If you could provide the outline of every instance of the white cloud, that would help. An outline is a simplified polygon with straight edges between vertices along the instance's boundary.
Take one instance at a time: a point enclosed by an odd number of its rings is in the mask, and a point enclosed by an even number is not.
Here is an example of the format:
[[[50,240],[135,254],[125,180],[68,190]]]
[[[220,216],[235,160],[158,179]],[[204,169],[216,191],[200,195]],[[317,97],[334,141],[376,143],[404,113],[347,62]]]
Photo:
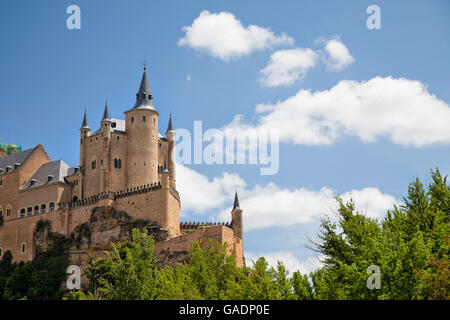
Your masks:
[[[180,193],[183,212],[194,212],[197,214],[202,214],[207,210],[219,208],[225,204],[225,202],[231,203],[233,199],[234,191],[239,188],[240,189],[246,186],[245,181],[240,178],[237,174],[231,174],[224,172],[221,176],[216,177],[211,180],[206,176],[201,174],[194,170],[177,163],[177,189]]]
[[[200,14],[193,22],[191,26],[186,26],[182,29],[185,33],[184,37],[178,40],[178,45],[191,47],[193,49],[207,52],[212,56],[226,61],[239,58],[244,55],[250,54],[253,50],[260,50],[281,45],[292,45],[295,41],[284,33],[280,35],[275,35],[270,29],[252,25],[245,27],[242,24],[232,13],[226,12],[214,13],[204,10]]]
[[[327,187],[323,187],[319,190],[311,190],[303,188],[291,190],[281,188],[273,183],[265,185],[257,185],[252,189],[247,189],[239,192],[240,202],[240,206],[244,210],[245,218],[244,222],[245,230],[249,230],[269,227],[274,226],[288,226],[296,224],[308,223],[321,218],[325,215],[337,212],[337,205],[334,197],[337,192]],[[383,193],[376,188],[365,188],[361,190],[354,190],[345,193],[341,196],[345,200],[353,199],[358,212],[365,214],[369,217],[381,218],[386,214],[387,210],[392,209],[395,204],[399,203],[393,196]],[[219,220],[225,220],[230,216],[231,206],[222,210],[219,216]]]
[[[244,226],[246,231],[250,230],[275,226],[286,226],[311,222],[320,218],[326,214],[336,212],[337,207],[334,198],[336,191],[326,187],[316,190],[302,188],[290,190],[280,187],[273,183],[262,185],[256,184],[253,188],[248,188],[246,182],[238,175],[225,172],[220,176],[210,179],[194,170],[178,164],[177,169],[177,187],[182,196],[181,201],[183,213],[190,212],[197,214],[203,214],[209,211],[216,211],[216,221],[229,221],[235,189],[238,189],[240,205],[244,212]],[[359,212],[364,213],[368,216],[380,218],[398,202],[395,198],[374,188],[365,188],[361,190],[353,190],[343,194],[342,199],[347,200],[352,197]]]
[[[366,216],[374,218],[382,218],[386,213],[388,209],[392,209],[394,205],[399,203],[393,196],[386,194],[381,193],[379,189],[375,188],[365,188],[361,190],[354,190],[345,193],[341,196],[344,201],[349,201],[351,198],[356,201],[356,210],[361,213],[366,214]]]
[[[324,48],[326,55],[324,59],[327,66],[328,70],[333,71],[339,71],[343,69],[355,61],[354,57],[350,53],[346,46],[342,42],[337,39],[332,39],[327,41]]]
[[[302,49],[304,48],[296,48],[294,49],[275,51],[271,56],[268,65],[260,71],[262,75],[260,79],[261,84],[268,87],[272,87],[284,85],[291,85],[296,80],[302,77],[307,73],[309,69],[315,67],[318,54],[310,48]]]
[[[256,107],[256,112],[261,114],[256,125],[244,123],[240,115],[236,116],[234,120],[224,128],[243,132],[252,129],[279,130],[280,141],[303,145],[330,145],[343,136],[356,136],[365,142],[374,142],[379,138],[386,138],[397,144],[418,147],[440,143],[450,143],[450,106],[429,92],[424,84],[418,81],[403,78],[381,77],[376,77],[364,82],[344,80],[328,90],[312,92],[308,90],[301,90],[295,95],[283,101],[272,104],[261,104]]]
[[[312,256],[308,257],[304,260],[298,259],[292,252],[286,251],[282,251],[280,252],[272,252],[260,253],[246,252],[245,255],[246,263],[248,266],[252,266],[252,261],[256,262],[259,257],[264,257],[267,262],[271,266],[276,268],[278,261],[282,261],[286,268],[290,273],[291,276],[294,271],[300,271],[302,275],[307,274],[321,267],[322,265],[319,258]]]
[[[187,82],[188,81],[191,81],[191,76],[188,74],[186,77]]]

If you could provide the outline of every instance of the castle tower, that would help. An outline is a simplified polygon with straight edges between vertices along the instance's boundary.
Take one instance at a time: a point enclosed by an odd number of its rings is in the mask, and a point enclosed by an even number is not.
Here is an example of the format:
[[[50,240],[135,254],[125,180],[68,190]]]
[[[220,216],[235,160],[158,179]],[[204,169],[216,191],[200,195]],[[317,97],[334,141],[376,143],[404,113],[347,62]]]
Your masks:
[[[86,138],[90,136],[90,132],[91,130],[88,123],[86,108],[84,114],[84,115],[82,123],[80,130],[80,166],[81,168],[85,168],[86,162]]]
[[[133,108],[125,112],[125,128],[127,135],[127,161],[126,165],[127,171],[127,187],[132,187],[157,182],[158,178],[158,118],[159,114],[156,110],[153,103],[153,97],[150,91],[145,66],[139,90],[136,96],[136,102]]]
[[[233,208],[231,212],[232,218],[231,225],[234,232],[234,236],[239,237],[237,238],[243,239],[243,230],[242,211],[239,205],[239,202],[237,192],[236,190]]]
[[[80,183],[81,190],[84,190],[83,183],[83,176],[84,176],[87,164],[87,139],[90,135],[91,130],[88,123],[87,116],[87,112],[85,108],[84,116],[80,130],[80,159],[79,164],[81,172],[81,176]],[[80,195],[83,196],[83,194]]]
[[[110,139],[111,131],[111,122],[109,114],[108,105],[106,100],[105,105],[105,107],[103,115],[101,122],[102,134],[103,138],[108,139]]]
[[[100,168],[100,192],[104,192],[109,190],[110,182],[109,180],[110,176],[110,151],[111,144],[110,146],[111,130],[111,120],[109,114],[108,105],[106,100],[103,116],[101,121],[102,143],[101,149]]]
[[[168,126],[166,133],[166,138],[169,144],[168,147],[168,166],[169,174],[170,186],[171,186],[176,189],[176,172],[175,153],[174,148],[175,150],[175,133],[176,135],[172,121],[172,116],[170,115]]]

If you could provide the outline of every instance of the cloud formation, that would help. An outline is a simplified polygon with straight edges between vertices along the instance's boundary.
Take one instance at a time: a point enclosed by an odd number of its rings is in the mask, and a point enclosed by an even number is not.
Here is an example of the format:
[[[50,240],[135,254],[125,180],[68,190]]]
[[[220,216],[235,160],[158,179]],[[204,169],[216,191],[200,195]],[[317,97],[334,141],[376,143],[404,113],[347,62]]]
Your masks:
[[[231,13],[227,12],[211,13],[205,9],[193,22],[191,26],[184,26],[182,29],[185,34],[184,37],[178,40],[178,45],[190,47],[195,50],[204,51],[212,56],[220,59],[226,61],[237,59],[254,51],[282,45],[292,45],[295,40],[284,33],[280,35],[275,35],[269,28],[265,28],[254,25],[250,25],[246,27]]]
[[[256,124],[244,123],[242,115],[237,115],[231,123],[224,127],[245,134],[245,131],[253,129],[278,130],[281,142],[293,143],[300,145],[331,145],[344,136],[355,136],[364,142],[374,142],[381,138],[385,138],[399,145],[419,147],[440,143],[450,143],[450,110],[449,105],[429,92],[424,84],[418,81],[404,78],[376,77],[362,82],[347,80],[341,81],[329,90],[317,91],[301,90],[295,95],[283,101],[272,104],[261,104],[256,107],[256,112],[260,114]]]
[[[324,49],[316,50],[309,48],[299,48],[275,51],[271,56],[270,60],[265,68],[260,70],[261,76],[259,81],[262,85],[267,87],[286,86],[293,84],[296,80],[303,79],[307,72],[318,64],[318,57],[321,56],[329,71],[337,72],[343,69],[355,61],[353,57],[349,52],[346,46],[338,39],[333,39],[328,41],[318,40],[318,42],[324,44]]]
[[[309,223],[321,218],[322,216],[336,212],[337,206],[334,198],[336,191],[326,187],[316,190],[311,190],[303,188],[291,189],[282,188],[274,183],[270,183],[262,185],[257,184],[249,188],[244,180],[237,174],[224,173],[220,176],[210,179],[190,168],[177,163],[177,187],[182,197],[182,209],[184,213],[189,212],[197,214],[205,214],[209,211],[211,216],[215,216],[215,221],[229,221],[235,189],[239,190],[240,207],[245,211],[245,231],[276,226],[290,226],[296,224]],[[358,212],[363,213],[370,217],[381,218],[395,204],[399,203],[393,196],[383,193],[376,188],[366,188],[359,190],[352,190],[341,195],[344,200],[354,199]],[[215,214],[210,212],[215,210]]]
[[[324,48],[325,54],[326,52],[324,59],[327,66],[328,70],[336,72],[343,69],[355,61],[354,57],[350,53],[346,46],[342,42],[337,39],[332,39],[327,41]]]
[[[273,53],[267,66],[259,72],[263,75],[260,79],[261,84],[268,87],[283,86],[291,85],[293,82],[302,77],[307,73],[309,69],[315,67],[318,56],[316,52],[309,48],[304,49],[302,48],[294,48],[296,49],[283,50],[277,51]]]
[[[246,263],[250,266],[252,261],[256,262],[259,257],[264,257],[268,264],[273,267],[276,268],[278,261],[282,261],[291,276],[294,271],[299,271],[303,274],[308,274],[313,271],[321,267],[322,265],[319,258],[312,256],[310,256],[302,260],[296,257],[294,253],[287,251],[281,251],[279,252],[269,252],[261,253],[247,252],[245,253]]]

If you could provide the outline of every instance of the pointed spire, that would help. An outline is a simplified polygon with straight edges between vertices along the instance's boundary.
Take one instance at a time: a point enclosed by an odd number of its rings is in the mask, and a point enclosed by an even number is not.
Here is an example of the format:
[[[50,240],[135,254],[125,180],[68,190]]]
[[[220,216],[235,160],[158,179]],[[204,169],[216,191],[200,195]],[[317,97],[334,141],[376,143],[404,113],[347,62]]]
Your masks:
[[[104,112],[103,116],[102,121],[106,120],[110,120],[108,106],[107,100],[106,100]]]
[[[240,209],[240,207],[238,197],[237,190],[236,190],[234,202],[233,209],[231,210]]]
[[[150,109],[155,109],[153,103],[153,96],[152,96],[150,91],[149,84],[146,73],[146,66],[144,66],[144,70],[141,81],[140,85],[139,90],[136,96],[136,102],[134,108],[135,109],[139,108]]]
[[[166,132],[176,131],[174,129],[174,128],[172,120],[171,112],[170,114],[169,121],[167,130]]]
[[[81,129],[90,129],[89,124],[88,126],[87,113],[86,108],[85,110],[82,124]]]

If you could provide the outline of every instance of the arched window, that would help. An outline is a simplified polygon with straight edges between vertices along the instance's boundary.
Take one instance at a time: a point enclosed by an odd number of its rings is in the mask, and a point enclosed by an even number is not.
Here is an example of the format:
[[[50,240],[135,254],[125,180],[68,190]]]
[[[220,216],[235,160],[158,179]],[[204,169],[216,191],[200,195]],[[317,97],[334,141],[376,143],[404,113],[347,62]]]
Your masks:
[[[1,206],[0,207],[0,216],[3,216],[3,210]]]
[[[31,216],[32,214],[32,207],[28,207],[27,210],[27,216]]]
[[[121,159],[118,159],[118,167],[120,170],[121,166]]]
[[[143,122],[146,122],[146,117],[145,114],[142,118]]]
[[[46,204],[42,204],[41,207],[41,213],[45,213],[46,211]]]
[[[134,117],[131,117],[131,121],[133,124],[134,121]]]
[[[26,253],[26,243],[22,243],[21,247],[21,251],[22,253]]]
[[[23,217],[25,216],[26,210],[25,208],[21,208],[20,211],[20,217],[24,218]]]
[[[12,216],[11,215],[12,208],[11,205],[7,205],[6,210],[6,216],[8,217]]]
[[[49,205],[49,211],[51,212],[55,211],[54,210],[55,205],[54,202],[51,202]]]
[[[34,213],[35,215],[39,214],[39,206],[37,205],[35,206],[34,207]]]
[[[118,167],[118,163],[117,159],[114,159],[114,167],[117,168]]]

